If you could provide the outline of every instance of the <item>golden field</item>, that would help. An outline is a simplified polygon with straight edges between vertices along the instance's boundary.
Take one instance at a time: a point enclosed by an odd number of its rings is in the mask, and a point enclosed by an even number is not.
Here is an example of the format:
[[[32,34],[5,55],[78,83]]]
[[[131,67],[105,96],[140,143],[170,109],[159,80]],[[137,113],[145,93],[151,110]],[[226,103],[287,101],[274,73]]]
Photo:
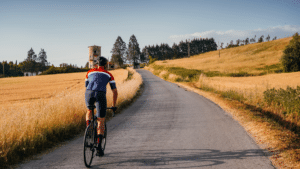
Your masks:
[[[206,71],[218,71],[222,73],[228,73],[247,72],[250,74],[258,74],[263,72],[263,70],[258,70],[258,69],[275,64],[279,63],[284,49],[288,44],[292,37],[285,38],[276,40],[262,43],[256,43],[238,47],[220,50],[220,58],[219,55],[219,50],[193,56],[189,58],[185,58],[172,60],[156,61],[155,64],[164,66],[173,67],[182,67],[188,69],[196,69]]]
[[[52,144],[60,141],[62,137],[66,138],[75,134],[82,130],[85,125],[85,120],[86,108],[84,99],[85,87],[85,77],[86,73],[70,73],[66,74],[48,75],[28,77],[4,78],[0,79],[0,113],[1,117],[0,122],[0,164],[10,164],[22,160],[23,156],[34,154],[52,145]],[[141,76],[132,69],[126,70],[122,69],[110,71],[115,78],[118,94],[117,106],[121,105],[134,97],[142,82]],[[107,105],[112,107],[112,93],[108,84],[107,91]],[[126,80],[128,76],[128,70],[134,73],[131,80]]]

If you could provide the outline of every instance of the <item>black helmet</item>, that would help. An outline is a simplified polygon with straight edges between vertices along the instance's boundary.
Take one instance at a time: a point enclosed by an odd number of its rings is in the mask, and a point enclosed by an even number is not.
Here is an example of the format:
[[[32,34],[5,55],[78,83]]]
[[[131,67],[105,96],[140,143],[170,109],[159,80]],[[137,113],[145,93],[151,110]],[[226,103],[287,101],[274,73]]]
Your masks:
[[[97,64],[100,66],[105,66],[106,65],[108,61],[105,57],[101,56],[97,59]]]

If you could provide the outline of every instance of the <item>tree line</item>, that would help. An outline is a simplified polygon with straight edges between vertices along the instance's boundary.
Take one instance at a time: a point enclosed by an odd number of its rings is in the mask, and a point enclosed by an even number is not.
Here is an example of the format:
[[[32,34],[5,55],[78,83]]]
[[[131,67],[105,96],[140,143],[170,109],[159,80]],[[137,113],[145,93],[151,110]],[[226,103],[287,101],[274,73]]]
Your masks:
[[[158,60],[175,59],[188,57],[199,54],[211,51],[217,50],[217,45],[214,40],[214,38],[207,39],[201,39],[203,38],[197,39],[196,38],[190,41],[186,40],[186,42],[182,41],[178,44],[174,43],[173,44],[171,48],[168,44],[164,44],[164,43],[159,46],[158,45],[154,46],[155,45],[149,46],[145,46],[142,51],[142,54],[147,58],[149,58],[149,56],[154,59]]]
[[[229,41],[231,42],[226,44],[228,45],[224,48],[229,48],[241,46],[250,44],[251,43],[256,43],[256,34],[254,37],[250,39],[250,38],[247,37],[246,39],[242,40],[240,39],[236,40],[236,44],[234,44],[233,40]],[[264,35],[262,35],[257,39],[257,43],[261,43],[264,42]],[[266,41],[270,41],[271,38],[269,34],[265,39]],[[223,47],[224,43],[222,42],[220,47],[223,49]],[[277,36],[276,36],[271,40],[276,40],[277,38]]]
[[[124,63],[128,63],[135,65],[149,61],[149,58],[158,60],[173,59],[188,57],[194,55],[211,51],[217,50],[217,45],[213,38],[208,39],[208,38],[204,39],[200,38],[201,39],[194,39],[190,41],[186,40],[187,41],[182,41],[178,44],[174,43],[171,48],[168,44],[162,43],[160,46],[156,44],[156,46],[152,45],[145,46],[141,51],[135,35],[132,35],[127,46],[120,36],[118,36],[115,42],[111,51],[112,54],[111,61],[112,62],[122,67]]]
[[[25,71],[26,72],[34,73],[38,74],[39,72],[43,72],[41,73],[42,75],[49,74],[64,73],[77,72],[88,71],[88,69],[83,68],[79,68],[75,65],[64,63],[60,64],[59,68],[54,66],[54,65],[50,66],[50,62],[47,61],[47,55],[45,50],[43,49],[42,48],[38,55],[36,54],[35,53],[33,49],[32,48],[27,52],[27,56],[23,62],[17,63],[17,60],[14,64],[12,61],[8,62],[6,61],[0,62],[0,77],[5,77],[24,76]]]
[[[46,53],[44,49],[41,49],[41,50],[37,56],[31,47],[31,49],[27,52],[27,56],[26,59],[18,64],[17,61],[14,64],[11,60],[9,63],[3,61],[0,66],[0,73],[2,73],[0,76],[1,77],[24,76],[24,72],[29,72],[31,73],[36,72],[37,75],[38,73],[43,71],[46,70],[49,63],[47,61],[47,57]]]

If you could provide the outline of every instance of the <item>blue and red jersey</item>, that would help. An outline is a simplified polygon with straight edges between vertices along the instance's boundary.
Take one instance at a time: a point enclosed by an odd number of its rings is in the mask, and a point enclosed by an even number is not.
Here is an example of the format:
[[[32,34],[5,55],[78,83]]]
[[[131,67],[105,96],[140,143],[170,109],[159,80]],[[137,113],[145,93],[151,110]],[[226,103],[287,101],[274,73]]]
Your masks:
[[[110,84],[111,89],[115,89],[116,87],[115,81],[113,75],[109,72],[104,69],[103,70],[100,66],[99,68],[95,68],[88,71],[86,76],[85,83],[86,90],[101,91],[107,92],[106,91],[106,89],[107,83],[111,83]]]

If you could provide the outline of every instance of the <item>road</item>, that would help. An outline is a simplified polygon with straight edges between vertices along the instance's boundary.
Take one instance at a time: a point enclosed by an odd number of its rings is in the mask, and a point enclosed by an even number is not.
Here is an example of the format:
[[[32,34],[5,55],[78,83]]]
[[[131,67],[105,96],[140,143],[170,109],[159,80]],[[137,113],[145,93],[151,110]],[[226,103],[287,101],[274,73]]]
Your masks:
[[[105,156],[101,158],[97,157],[93,159],[92,168],[158,168],[167,168],[171,169],[178,168],[205,168],[244,169],[268,169],[274,168],[271,162],[255,142],[239,124],[227,113],[214,103],[199,95],[179,87],[175,84],[165,81],[155,76],[147,70],[136,70],[142,75],[144,82],[144,91],[140,97],[129,107],[120,114],[107,123],[108,129],[108,135]],[[19,168],[85,168],[83,161],[83,137],[80,137],[67,144],[58,148],[51,152],[19,166]]]

